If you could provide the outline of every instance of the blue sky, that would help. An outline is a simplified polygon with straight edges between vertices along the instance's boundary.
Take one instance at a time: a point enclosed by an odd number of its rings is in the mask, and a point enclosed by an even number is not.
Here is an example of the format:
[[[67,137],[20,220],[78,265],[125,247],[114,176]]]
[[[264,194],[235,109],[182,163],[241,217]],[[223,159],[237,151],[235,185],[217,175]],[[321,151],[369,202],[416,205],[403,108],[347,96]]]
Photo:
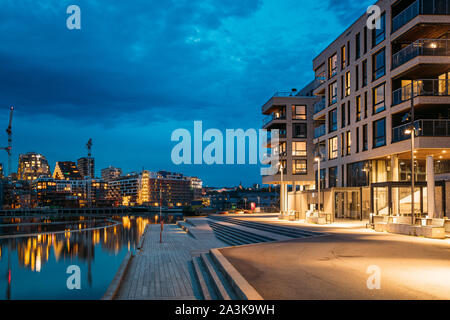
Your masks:
[[[171,132],[178,128],[193,130],[193,120],[202,120],[204,129],[261,128],[260,108],[275,91],[301,87],[313,79],[312,59],[362,14],[373,1],[329,0],[238,0],[219,1],[207,0],[158,0],[108,1],[104,0],[68,1],[61,0],[41,1],[1,0],[0,8],[0,122],[6,130],[9,106],[15,106],[13,129],[13,164],[15,168],[20,153],[34,151],[46,155],[53,171],[55,161],[74,160],[85,155],[85,144],[90,137],[94,140],[93,155],[96,160],[96,172],[109,165],[121,167],[126,173],[143,169],[176,171],[202,178],[207,186],[216,186],[260,183],[259,167],[255,165],[174,165],[169,156],[175,143],[170,141]],[[71,3],[81,7],[81,30],[69,30],[66,26],[66,9]],[[7,165],[7,156],[0,153],[0,161]],[[8,143],[5,132],[0,140]]]

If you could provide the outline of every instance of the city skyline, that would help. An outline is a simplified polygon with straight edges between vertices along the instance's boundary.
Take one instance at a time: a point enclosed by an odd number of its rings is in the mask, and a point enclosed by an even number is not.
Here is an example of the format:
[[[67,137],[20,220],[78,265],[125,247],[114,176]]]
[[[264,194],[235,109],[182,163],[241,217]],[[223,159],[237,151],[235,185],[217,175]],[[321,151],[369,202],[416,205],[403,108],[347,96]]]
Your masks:
[[[249,1],[244,4],[216,4],[214,9],[195,1],[178,8],[165,8],[154,3],[141,2],[132,8],[125,5],[80,2],[82,30],[68,30],[65,26],[67,1],[49,3],[45,6],[18,7],[14,2],[1,4],[0,26],[12,31],[0,34],[4,46],[0,53],[2,60],[7,62],[0,78],[0,124],[7,128],[8,107],[15,106],[13,125],[13,168],[16,167],[19,154],[33,151],[44,154],[53,168],[56,161],[75,160],[86,155],[85,144],[90,137],[94,140],[93,152],[98,170],[113,165],[128,172],[140,169],[177,171],[193,176],[199,176],[210,186],[260,183],[259,165],[221,166],[176,166],[170,160],[170,134],[178,128],[191,128],[194,120],[202,120],[207,128],[260,128],[261,120],[254,117],[265,97],[276,91],[299,87],[313,78],[310,60],[343,30],[349,18],[354,19],[364,12],[371,1],[356,4],[351,1],[331,1],[320,3],[290,1],[280,4],[275,1]],[[317,30],[310,25],[327,22],[331,27]],[[6,154],[0,154],[0,160],[6,168],[7,159]],[[262,23],[270,14],[271,22]],[[0,138],[6,144],[6,134]],[[124,20],[125,15],[133,18]]]

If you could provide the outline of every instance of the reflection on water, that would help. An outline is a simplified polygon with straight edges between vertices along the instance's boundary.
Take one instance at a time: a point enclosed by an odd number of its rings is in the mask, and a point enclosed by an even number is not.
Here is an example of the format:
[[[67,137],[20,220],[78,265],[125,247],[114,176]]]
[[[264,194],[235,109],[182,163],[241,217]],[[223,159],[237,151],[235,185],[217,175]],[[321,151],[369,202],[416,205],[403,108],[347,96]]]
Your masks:
[[[127,252],[136,248],[147,224],[155,221],[146,217],[127,216],[119,217],[94,219],[82,217],[78,217],[63,221],[52,220],[14,219],[0,221],[0,235],[11,234],[15,235],[27,233],[48,232],[51,222],[51,233],[42,233],[29,236],[21,236],[12,238],[0,239],[0,299],[100,299],[105,292]],[[68,278],[71,274],[66,273],[67,267],[71,265],[78,265],[81,270],[81,290],[68,290],[66,283]],[[17,226],[5,227],[5,224],[17,224]]]

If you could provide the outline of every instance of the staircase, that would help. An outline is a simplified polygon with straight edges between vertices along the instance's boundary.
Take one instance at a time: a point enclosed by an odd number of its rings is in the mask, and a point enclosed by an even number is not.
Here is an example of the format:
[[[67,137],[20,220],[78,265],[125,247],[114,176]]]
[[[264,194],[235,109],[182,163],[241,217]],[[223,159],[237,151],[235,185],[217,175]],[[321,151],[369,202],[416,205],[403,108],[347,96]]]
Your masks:
[[[231,227],[210,221],[209,224],[213,231],[216,237],[220,240],[231,246],[244,245],[248,244],[266,242],[274,241],[276,240],[265,236],[263,236],[248,232],[245,232],[236,228]]]
[[[205,300],[237,300],[241,298],[235,291],[225,275],[220,269],[218,264],[212,257],[212,253],[202,253],[201,255],[192,257],[192,262],[195,274],[195,279],[201,292],[202,298]]]
[[[278,226],[270,224],[251,221],[221,216],[216,216],[210,215],[209,219],[226,222],[242,226],[259,230],[273,233],[285,236],[292,238],[303,238],[313,236],[321,235],[321,233],[298,229],[299,228],[294,228],[283,226]]]

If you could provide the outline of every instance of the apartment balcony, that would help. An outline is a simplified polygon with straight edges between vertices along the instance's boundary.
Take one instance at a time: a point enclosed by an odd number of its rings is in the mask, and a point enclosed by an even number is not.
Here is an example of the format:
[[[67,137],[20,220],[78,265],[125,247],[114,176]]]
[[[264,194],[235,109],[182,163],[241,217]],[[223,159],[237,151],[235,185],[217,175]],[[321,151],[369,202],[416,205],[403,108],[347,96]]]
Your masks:
[[[424,15],[428,16],[435,15],[450,15],[450,2],[445,0],[416,0],[398,14],[393,17],[392,22],[392,33],[394,33],[400,29],[414,19],[420,15]]]
[[[423,119],[414,121],[414,127],[416,128],[417,136],[420,137],[450,137],[450,120],[432,119]],[[392,143],[397,142],[405,140],[410,139],[410,134],[405,134],[405,130],[409,128],[412,125],[409,123],[393,128],[392,131]]]
[[[271,127],[272,125],[277,124],[284,123],[282,122],[286,120],[286,118],[283,114],[283,116],[276,114],[272,114],[270,115],[264,116],[262,121],[263,123],[263,129],[267,129]]]
[[[326,108],[326,104],[325,99],[323,99],[319,101],[314,104],[314,106],[313,110],[314,114],[315,114]]]
[[[314,128],[314,138],[317,138],[322,136],[326,134],[326,128],[325,124]]]
[[[411,83],[403,87],[393,91],[392,105],[395,106],[407,101],[410,101],[412,96],[413,98],[420,97],[435,97],[430,99],[426,99],[427,103],[434,104],[448,104],[448,100],[450,95],[450,80],[432,79],[418,79],[420,80],[415,80]],[[420,99],[416,100],[418,101],[414,101],[414,105],[416,106],[421,104]]]
[[[280,107],[276,104],[285,105],[289,98],[300,98],[302,97],[298,95],[297,89],[293,89],[290,91],[278,91],[274,93],[272,97],[263,105],[262,109],[262,113],[268,115],[275,109]]]
[[[450,57],[450,39],[422,39],[414,42],[409,45],[393,55],[392,58],[392,69],[398,68],[398,67],[419,56],[433,56]]]
[[[325,90],[326,76],[324,72],[321,73],[315,77],[315,85],[314,94],[316,95],[320,95],[325,94]]]

